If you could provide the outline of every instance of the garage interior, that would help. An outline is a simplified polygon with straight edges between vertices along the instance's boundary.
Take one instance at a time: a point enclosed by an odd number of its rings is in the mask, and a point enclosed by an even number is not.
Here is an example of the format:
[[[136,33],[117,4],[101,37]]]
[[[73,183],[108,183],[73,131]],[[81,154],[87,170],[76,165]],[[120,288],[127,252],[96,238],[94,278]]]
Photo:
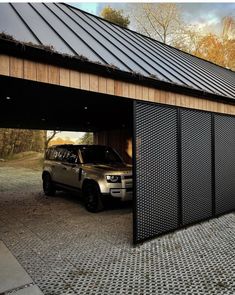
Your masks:
[[[93,132],[94,144],[108,145],[115,149],[121,156],[126,164],[132,164],[132,151],[130,143],[132,139],[133,111],[133,102],[127,99],[81,90],[30,81],[9,77],[0,76],[1,97],[0,120],[0,128],[34,129],[43,130],[73,131],[80,132]],[[129,201],[128,205],[117,202],[105,202],[105,209],[118,209],[132,206]],[[61,196],[70,198],[71,193],[62,193],[56,192]],[[77,193],[77,202],[81,202],[81,196]],[[72,200],[76,199],[76,195],[72,194]],[[38,181],[41,182],[41,175]],[[80,205],[84,206],[82,201]],[[131,223],[127,227],[131,227]]]
[[[94,144],[98,144],[110,146],[116,150],[127,164],[132,164],[132,151],[130,143],[132,139],[133,109],[133,103],[129,100],[96,93],[47,84],[6,77],[1,77],[0,82],[1,91],[0,128],[36,129],[41,130],[75,131],[78,132],[93,132]],[[104,202],[110,205],[112,202]],[[122,205],[114,201],[118,206]]]
[[[0,166],[0,209],[1,213],[0,226],[0,232],[1,238],[33,280],[45,294],[64,294],[65,290],[71,294],[78,294],[89,293],[88,282],[90,278],[84,279],[90,272],[90,267],[95,268],[97,263],[102,266],[108,258],[115,262],[120,258],[120,252],[111,249],[115,247],[130,246],[132,234],[132,208],[130,202],[126,204],[106,202],[105,211],[95,215],[86,211],[79,195],[66,192],[58,191],[55,197],[46,197],[42,192],[41,171],[37,171]],[[126,99],[64,87],[9,77],[0,76],[1,93],[0,128],[26,128],[44,130],[49,129],[53,130],[93,132],[95,144],[108,144],[117,150],[127,162],[132,163],[132,159],[127,152],[127,141],[131,139],[133,119],[133,102]],[[97,276],[95,277],[93,289],[99,292],[100,286],[95,283]],[[106,256],[110,249],[112,253],[112,257]]]

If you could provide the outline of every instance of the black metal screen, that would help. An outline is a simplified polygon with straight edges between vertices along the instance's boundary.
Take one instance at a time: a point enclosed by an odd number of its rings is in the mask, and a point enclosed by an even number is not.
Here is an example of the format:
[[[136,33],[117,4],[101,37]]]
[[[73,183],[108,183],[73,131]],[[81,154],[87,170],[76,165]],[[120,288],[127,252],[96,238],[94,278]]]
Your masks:
[[[170,230],[177,228],[178,224],[178,211],[177,207],[178,203],[177,168],[177,110],[152,104],[140,103],[137,102],[135,107],[136,157],[136,192],[134,214],[135,227],[134,238],[135,242],[137,242]]]
[[[212,163],[211,140],[212,131],[211,122],[211,114],[203,112],[191,110],[181,110],[181,146],[182,190],[182,221],[183,225],[189,224],[212,216]]]
[[[215,203],[215,210],[216,214],[221,214],[235,209],[235,118],[229,116],[215,115],[215,190],[216,194]]]
[[[235,209],[235,117],[215,114],[207,112],[162,106],[156,104],[144,102],[134,102],[134,136],[133,140],[135,193],[134,202],[134,243],[139,242],[177,228],[221,214]]]

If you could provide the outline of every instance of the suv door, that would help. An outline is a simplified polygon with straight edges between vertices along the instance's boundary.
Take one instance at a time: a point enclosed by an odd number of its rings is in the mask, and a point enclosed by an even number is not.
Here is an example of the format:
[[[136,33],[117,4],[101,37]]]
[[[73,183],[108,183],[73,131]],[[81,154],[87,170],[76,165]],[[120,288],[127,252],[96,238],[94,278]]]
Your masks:
[[[63,148],[57,148],[56,151],[57,153],[55,161],[53,164],[53,181],[54,181],[60,184],[64,184],[65,183],[64,181],[66,177],[67,168],[66,167],[64,164],[65,163],[68,152],[67,149]]]
[[[66,185],[76,189],[80,188],[80,184],[79,180],[80,176],[79,177],[80,169],[81,166],[80,161],[78,155],[76,151],[69,151],[69,152],[64,160],[62,164],[63,164],[64,176],[63,183]]]

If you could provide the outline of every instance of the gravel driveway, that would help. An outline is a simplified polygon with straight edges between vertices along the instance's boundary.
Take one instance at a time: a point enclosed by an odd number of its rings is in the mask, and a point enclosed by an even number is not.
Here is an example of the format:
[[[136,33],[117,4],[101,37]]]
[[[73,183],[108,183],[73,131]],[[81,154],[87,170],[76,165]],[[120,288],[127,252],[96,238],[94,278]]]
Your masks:
[[[137,247],[132,247],[132,211],[130,206],[113,206],[104,212],[96,214],[86,212],[76,196],[72,196],[68,193],[59,193],[54,197],[46,199],[41,190],[41,177],[40,172],[24,169],[17,169],[5,167],[0,167],[0,238],[7,246],[45,294],[113,295],[140,294],[176,295],[222,294],[235,295],[235,217],[233,213],[158,238]]]

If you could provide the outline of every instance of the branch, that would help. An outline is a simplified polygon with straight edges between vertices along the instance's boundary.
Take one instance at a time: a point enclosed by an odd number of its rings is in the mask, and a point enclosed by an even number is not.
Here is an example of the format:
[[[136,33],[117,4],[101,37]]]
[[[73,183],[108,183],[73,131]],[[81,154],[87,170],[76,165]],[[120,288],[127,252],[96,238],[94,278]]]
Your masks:
[[[49,143],[55,136],[57,134],[62,131],[58,131],[54,130],[53,131],[52,135],[48,138],[47,139],[45,143],[46,148],[47,147]]]
[[[138,18],[139,17],[134,16],[134,17],[139,25],[143,28],[146,34],[150,37],[151,37],[151,34],[149,34],[148,30],[147,30]]]
[[[153,18],[155,16],[150,12],[152,11],[148,11],[148,13],[146,8],[143,8],[143,9],[148,20],[151,26],[155,32],[164,43],[164,38],[163,40],[162,36],[155,27],[151,19],[150,14],[151,14]],[[158,24],[158,25],[162,26],[163,25],[156,20]]]

